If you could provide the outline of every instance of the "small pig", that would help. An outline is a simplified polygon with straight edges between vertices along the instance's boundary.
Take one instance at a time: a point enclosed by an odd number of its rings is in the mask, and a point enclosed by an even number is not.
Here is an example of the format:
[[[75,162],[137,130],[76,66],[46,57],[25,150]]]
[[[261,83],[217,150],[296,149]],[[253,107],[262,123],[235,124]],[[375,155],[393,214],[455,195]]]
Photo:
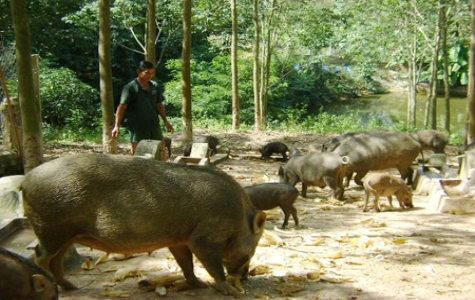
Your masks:
[[[279,169],[280,182],[287,183],[294,186],[300,181],[302,184],[302,196],[306,197],[307,185],[313,185],[323,188],[326,186],[333,190],[333,197],[342,201],[344,192],[343,179],[346,173],[348,161],[348,157],[342,157],[335,153],[331,152],[323,152],[321,153],[313,153],[305,155],[298,155],[291,158],[287,163],[287,164]]]
[[[379,197],[384,196],[388,198],[390,206],[393,207],[392,202],[392,195],[395,195],[398,200],[399,204],[401,208],[413,207],[412,198],[412,191],[411,187],[407,185],[403,180],[395,176],[387,174],[375,173],[371,173],[366,176],[363,181],[363,185],[365,192],[365,202],[363,210],[365,212],[367,212],[367,207],[370,195],[371,194],[375,194],[374,205],[376,212],[380,212],[379,202]]]
[[[199,136],[194,138],[193,142],[198,143],[208,143],[208,146],[210,150],[210,156],[217,154],[217,147],[220,143],[219,139],[213,136],[208,135],[210,136]],[[184,147],[184,156],[188,156],[191,154],[192,144],[193,143],[190,143]]]
[[[242,186],[226,173],[216,168],[168,163],[162,161],[117,155],[95,154],[78,154],[59,158],[38,166],[26,175],[22,187],[25,213],[39,241],[36,251],[39,265],[52,272],[60,286],[66,289],[76,289],[75,285],[65,279],[62,267],[62,259],[67,249],[76,242],[109,253],[120,253],[128,256],[135,253],[150,252],[167,246],[183,272],[187,282],[194,287],[206,287],[205,283],[196,277],[193,270],[193,253],[215,280],[217,289],[238,297],[241,293],[226,280],[224,266],[228,273],[246,278],[250,261],[265,226],[266,214],[254,208]]]
[[[281,142],[271,142],[262,147],[259,151],[262,154],[261,159],[268,159],[270,158],[272,154],[276,153],[277,154],[281,154],[283,158],[283,162],[287,162],[287,151],[289,151],[288,147],[283,143]]]
[[[287,228],[289,218],[291,214],[297,227],[299,222],[296,209],[293,205],[298,196],[298,190],[294,187],[288,184],[282,183],[265,183],[252,186],[248,186],[244,188],[254,206],[258,209],[263,210],[267,210],[272,209],[278,206],[281,208],[284,213],[284,221],[281,228]]]
[[[36,300],[54,300],[58,299],[58,289],[53,276],[37,265],[25,258],[17,254],[0,247],[0,299]]]

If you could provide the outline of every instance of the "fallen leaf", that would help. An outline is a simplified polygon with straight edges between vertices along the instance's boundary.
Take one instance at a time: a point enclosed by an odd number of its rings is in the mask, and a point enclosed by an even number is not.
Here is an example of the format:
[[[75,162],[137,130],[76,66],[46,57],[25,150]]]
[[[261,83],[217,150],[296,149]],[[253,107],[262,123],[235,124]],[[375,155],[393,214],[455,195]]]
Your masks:
[[[268,266],[262,265],[258,265],[249,271],[249,275],[252,276],[254,276],[266,274],[270,273],[270,267]]]
[[[107,290],[107,289],[102,292],[102,294],[103,296],[112,297],[129,298],[130,296],[130,291],[112,290]]]

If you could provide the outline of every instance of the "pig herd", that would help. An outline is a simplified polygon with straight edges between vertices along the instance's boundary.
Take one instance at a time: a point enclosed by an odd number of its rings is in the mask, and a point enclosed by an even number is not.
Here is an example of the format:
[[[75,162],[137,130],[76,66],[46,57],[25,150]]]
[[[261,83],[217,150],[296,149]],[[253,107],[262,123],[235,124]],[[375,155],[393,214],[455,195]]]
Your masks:
[[[299,194],[295,186],[299,181],[302,185],[301,195],[305,198],[308,186],[329,187],[334,198],[342,200],[345,188],[352,178],[365,189],[365,212],[370,194],[375,194],[375,209],[379,211],[378,198],[396,196],[401,207],[412,207],[412,191],[403,180],[412,181],[411,165],[422,150],[442,151],[449,140],[440,132],[425,130],[411,135],[399,132],[375,131],[344,134],[323,144],[321,152],[305,154],[280,142],[269,143],[260,150],[263,159],[268,159],[274,154],[280,154],[284,163],[279,169],[280,182],[263,184],[243,188],[235,179],[217,168],[176,164],[134,157],[100,154],[81,154],[62,157],[43,164],[26,174],[22,187],[24,211],[39,241],[35,251],[40,269],[0,248],[0,261],[11,268],[11,274],[18,274],[17,285],[7,280],[0,287],[0,299],[58,299],[56,283],[64,289],[75,289],[75,285],[65,278],[62,263],[63,256],[71,245],[78,243],[109,253],[131,254],[149,252],[167,246],[183,272],[186,282],[195,287],[206,287],[205,283],[195,276],[193,269],[193,254],[200,261],[214,280],[216,289],[239,298],[242,293],[226,279],[226,273],[246,280],[250,261],[265,227],[266,215],[263,211],[280,206],[285,215],[282,227],[286,228],[291,214],[297,227],[299,222],[294,203]],[[366,174],[370,171],[383,170],[396,167],[402,179],[386,174]],[[220,140],[207,138],[202,141],[211,143],[213,155]],[[7,286],[16,286],[26,295],[13,293]],[[25,288],[18,287],[18,282],[25,282]],[[42,269],[52,272],[53,277]]]

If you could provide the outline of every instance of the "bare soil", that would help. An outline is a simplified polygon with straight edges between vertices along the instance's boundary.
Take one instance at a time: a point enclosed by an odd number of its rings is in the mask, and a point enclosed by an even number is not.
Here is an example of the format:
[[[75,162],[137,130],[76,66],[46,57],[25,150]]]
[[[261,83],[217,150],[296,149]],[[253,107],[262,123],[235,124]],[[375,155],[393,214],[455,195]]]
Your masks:
[[[398,299],[475,299],[475,219],[473,215],[457,215],[436,213],[428,207],[428,196],[414,192],[414,209],[400,210],[396,200],[393,208],[388,207],[385,198],[380,201],[384,206],[383,212],[378,213],[373,210],[363,214],[363,189],[353,183],[345,192],[345,201],[330,199],[331,190],[311,187],[306,198],[299,197],[295,203],[300,220],[300,227],[295,227],[291,217],[288,229],[282,231],[283,214],[279,208],[268,211],[266,231],[251,262],[251,267],[256,275],[250,277],[244,284],[243,299]],[[167,249],[161,249],[150,254],[138,254],[126,260],[117,261],[111,258],[89,270],[81,269],[81,262],[67,268],[67,278],[79,286],[78,290],[60,292],[60,299],[233,299],[213,289],[184,289],[181,280],[175,281],[182,274],[174,259]],[[278,132],[223,132],[214,134],[230,149],[231,158],[216,165],[231,175],[244,186],[265,182],[278,182],[277,170],[282,163],[278,157],[268,161],[259,160],[258,148],[270,141],[282,141],[290,147],[296,147],[305,153],[319,148],[322,142],[329,140],[333,136],[322,136],[306,134],[289,134]],[[101,152],[101,145],[91,146],[78,145],[66,147],[57,145],[46,150],[45,156],[49,159],[76,152]],[[170,287],[159,289],[166,296],[139,288],[138,282],[143,279],[175,282]],[[88,256],[92,262],[104,253],[78,245],[77,250],[83,261]],[[195,274],[212,285],[213,280],[196,259]],[[174,148],[171,160],[182,152],[179,146],[179,135],[172,135]],[[449,162],[455,162],[456,147],[448,146]],[[120,145],[120,153],[126,155],[129,151],[129,145]],[[208,134],[204,131],[197,130],[194,134]]]

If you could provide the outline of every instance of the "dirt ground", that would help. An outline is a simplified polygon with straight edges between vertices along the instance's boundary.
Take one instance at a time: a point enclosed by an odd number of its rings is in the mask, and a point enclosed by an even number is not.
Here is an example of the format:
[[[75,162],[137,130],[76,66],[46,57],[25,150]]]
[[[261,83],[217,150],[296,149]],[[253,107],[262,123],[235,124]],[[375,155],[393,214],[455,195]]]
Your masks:
[[[295,227],[291,217],[288,230],[282,230],[283,214],[279,208],[268,211],[266,230],[251,262],[252,275],[244,284],[243,299],[360,299],[473,299],[475,294],[475,219],[473,215],[457,215],[437,213],[428,208],[428,199],[427,195],[414,194],[414,208],[401,211],[396,202],[392,210],[386,205],[383,212],[377,213],[373,210],[363,214],[363,190],[352,183],[345,193],[344,202],[329,198],[330,190],[311,187],[306,198],[299,197],[296,202],[301,227]],[[60,291],[60,299],[233,299],[211,289],[183,289],[181,271],[167,249],[161,249],[150,254],[138,254],[129,259],[116,261],[111,256],[108,261],[98,264],[91,270],[83,270],[80,263],[67,268],[67,278],[80,287],[77,291]],[[300,134],[288,135],[277,132],[265,132],[258,134],[252,132],[226,133],[213,133],[230,149],[231,157],[216,166],[232,175],[243,186],[266,182],[278,182],[277,171],[282,162],[277,159],[265,162],[259,159],[258,148],[269,141],[281,141],[304,152],[316,149],[332,136],[323,136]],[[74,152],[100,152],[100,146],[78,145],[64,148],[51,147],[44,153],[48,159]],[[149,291],[139,288],[138,282],[143,279],[174,283],[171,287]],[[79,245],[77,250],[83,259],[89,256],[91,261],[97,260],[103,253]],[[213,280],[196,259],[195,272],[197,276],[211,284]],[[456,148],[448,146],[449,162],[455,162]],[[120,152],[126,154],[129,150],[128,145],[121,145]],[[172,158],[181,153],[180,147],[174,147]],[[172,136],[173,144],[178,145],[179,134]],[[194,134],[207,134],[203,130]]]

